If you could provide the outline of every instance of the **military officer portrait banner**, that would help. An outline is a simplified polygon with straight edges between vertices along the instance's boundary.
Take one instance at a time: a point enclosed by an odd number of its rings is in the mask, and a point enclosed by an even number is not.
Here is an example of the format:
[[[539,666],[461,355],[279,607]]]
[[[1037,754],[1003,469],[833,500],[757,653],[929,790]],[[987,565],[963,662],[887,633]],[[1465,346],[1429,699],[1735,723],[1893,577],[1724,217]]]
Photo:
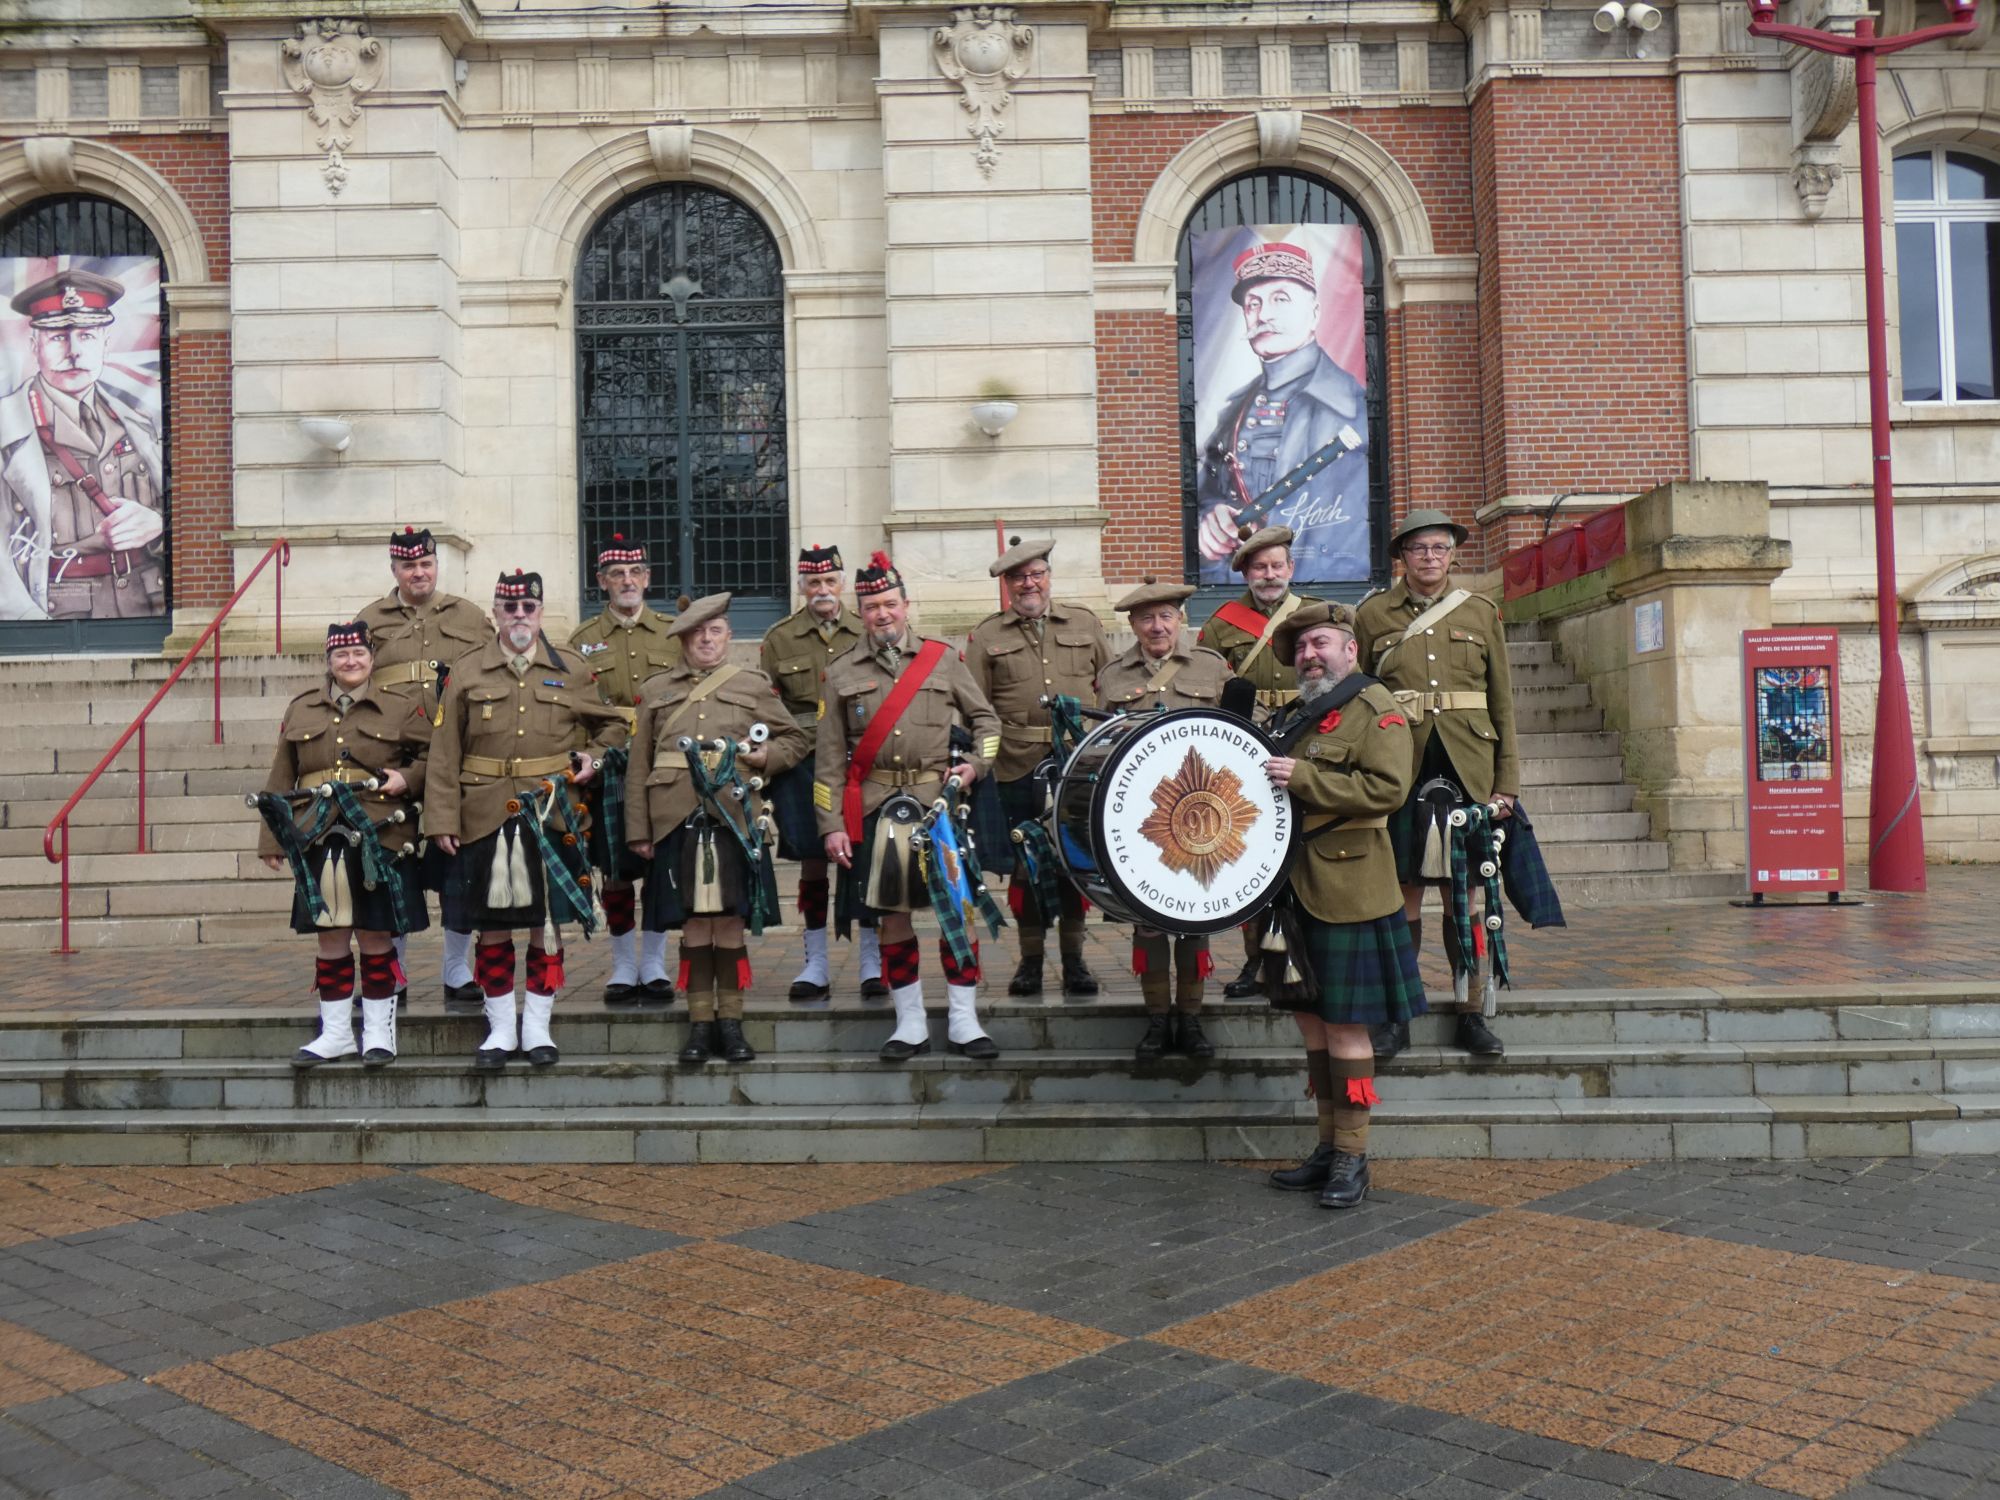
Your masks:
[[[1242,524],[1286,525],[1295,532],[1296,582],[1360,582],[1370,577],[1368,440],[1362,274],[1363,232],[1357,225],[1238,225],[1191,236],[1195,431],[1199,438],[1197,547],[1202,584],[1232,584],[1229,560]]]
[[[60,257],[0,258],[0,380],[0,478],[7,529],[7,566],[0,569],[0,622],[155,618],[165,613],[164,559],[167,506],[162,449],[161,266],[153,257]]]

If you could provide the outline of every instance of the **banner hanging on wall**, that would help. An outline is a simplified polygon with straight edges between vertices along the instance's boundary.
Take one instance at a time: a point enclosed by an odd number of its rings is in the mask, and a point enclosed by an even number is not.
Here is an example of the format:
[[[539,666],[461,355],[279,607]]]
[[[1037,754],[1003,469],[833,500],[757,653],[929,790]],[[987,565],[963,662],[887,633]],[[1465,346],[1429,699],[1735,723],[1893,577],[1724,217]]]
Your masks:
[[[1198,469],[1197,545],[1201,583],[1236,582],[1228,563],[1242,524],[1289,526],[1296,535],[1293,548],[1296,583],[1359,582],[1370,577],[1368,443],[1361,228],[1354,225],[1242,225],[1192,236],[1193,375]]]
[[[164,558],[167,506],[162,445],[160,262],[150,257],[58,257],[0,258],[0,461],[0,513],[7,521],[7,565],[0,568],[0,621],[102,620],[156,617],[166,613]]]
[[[1750,892],[1836,892],[1845,888],[1845,843],[1837,683],[1838,637],[1835,631],[1775,629],[1743,632],[1743,660],[1747,794],[1747,869]]]

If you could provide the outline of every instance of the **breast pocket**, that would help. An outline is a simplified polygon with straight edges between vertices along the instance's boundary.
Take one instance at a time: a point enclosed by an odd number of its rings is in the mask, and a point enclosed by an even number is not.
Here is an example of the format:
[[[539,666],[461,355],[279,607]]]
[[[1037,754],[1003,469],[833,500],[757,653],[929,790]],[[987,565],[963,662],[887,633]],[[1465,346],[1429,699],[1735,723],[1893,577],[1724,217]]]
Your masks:
[[[1023,642],[1017,640],[997,644],[987,650],[988,672],[997,697],[1003,688],[1025,685],[1033,681],[1038,687],[1043,674],[1040,658],[1029,651]]]
[[[1051,654],[1055,663],[1069,679],[1089,678],[1097,667],[1095,637],[1088,632],[1079,630],[1059,631],[1055,635],[1056,650]]]
[[[468,727],[497,722],[497,717],[513,695],[501,689],[486,687],[473,687],[466,690],[464,697]]]
[[[324,728],[312,728],[286,727],[283,731],[283,736],[286,740],[295,744],[305,744],[318,739],[327,732]]]
[[[1486,675],[1488,648],[1486,636],[1479,632],[1453,627],[1450,631],[1450,659],[1455,672],[1462,677],[1468,677],[1482,683]]]
[[[778,684],[787,704],[801,706],[818,703],[821,691],[820,673],[817,665],[809,661],[781,663],[777,676]]]
[[[1338,864],[1364,857],[1369,851],[1369,842],[1366,838],[1366,830],[1337,830],[1310,840],[1312,859],[1323,864]]]

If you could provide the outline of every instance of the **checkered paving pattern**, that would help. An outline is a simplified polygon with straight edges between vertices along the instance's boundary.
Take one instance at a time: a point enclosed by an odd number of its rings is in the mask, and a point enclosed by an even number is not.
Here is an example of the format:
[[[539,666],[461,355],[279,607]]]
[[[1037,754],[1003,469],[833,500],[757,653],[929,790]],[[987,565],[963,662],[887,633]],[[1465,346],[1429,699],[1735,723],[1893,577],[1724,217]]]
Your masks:
[[[1240,1165],[459,1168],[362,1173],[37,1171],[0,1184],[18,1241],[0,1252],[0,1500],[264,1500],[709,1497],[1129,1496],[1611,1500],[1618,1496],[1982,1500],[2000,1493],[2000,1283],[1981,1260],[2000,1207],[2000,1161],[1963,1159],[1758,1167],[1596,1163],[1384,1162],[1367,1205],[1335,1216]],[[1899,1239],[1918,1246],[1898,1262],[1869,1252]]]

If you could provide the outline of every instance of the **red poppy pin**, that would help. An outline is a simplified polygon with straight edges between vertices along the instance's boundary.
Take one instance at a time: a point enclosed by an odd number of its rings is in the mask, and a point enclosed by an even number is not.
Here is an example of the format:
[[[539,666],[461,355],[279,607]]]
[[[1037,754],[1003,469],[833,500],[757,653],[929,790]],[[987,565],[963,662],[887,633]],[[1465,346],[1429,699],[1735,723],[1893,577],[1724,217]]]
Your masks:
[[[1321,733],[1331,732],[1339,724],[1341,717],[1340,710],[1336,708],[1328,712],[1319,722],[1317,730]]]

